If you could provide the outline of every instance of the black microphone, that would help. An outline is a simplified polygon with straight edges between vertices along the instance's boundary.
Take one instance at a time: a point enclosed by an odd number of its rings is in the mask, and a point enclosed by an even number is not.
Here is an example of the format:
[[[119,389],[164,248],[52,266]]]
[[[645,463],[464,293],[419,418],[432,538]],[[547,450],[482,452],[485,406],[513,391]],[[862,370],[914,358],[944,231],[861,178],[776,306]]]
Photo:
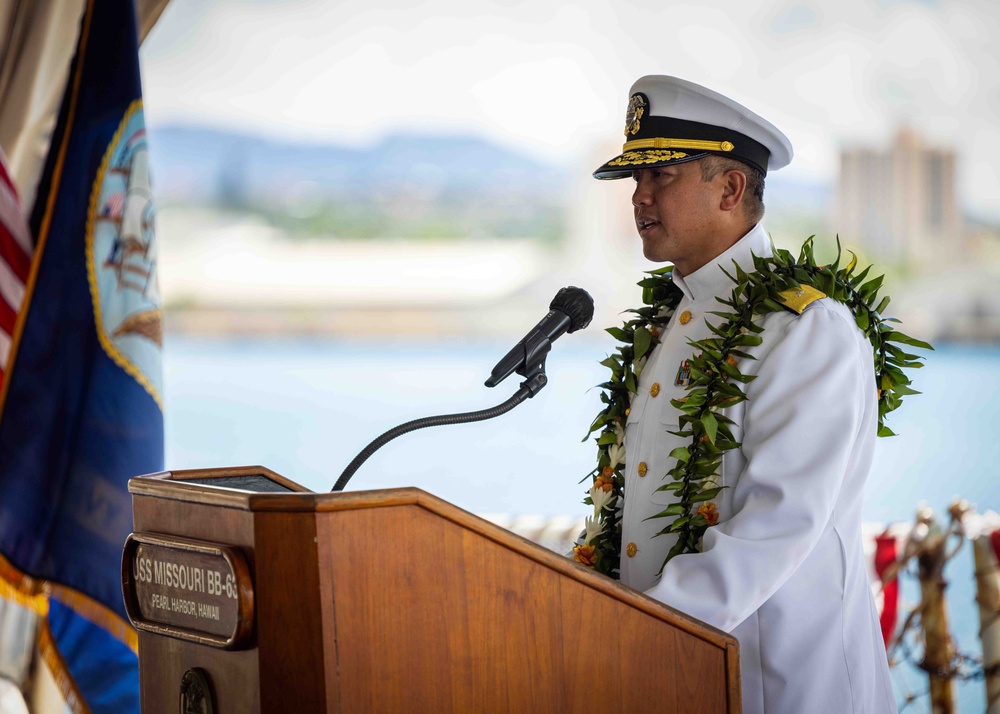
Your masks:
[[[553,341],[566,332],[572,333],[589,325],[594,313],[594,303],[590,295],[581,288],[570,286],[559,290],[551,302],[546,316],[511,350],[497,364],[492,370],[490,378],[486,380],[485,386],[494,387],[515,371],[525,377],[525,370],[531,367],[538,358],[543,358],[550,348]]]

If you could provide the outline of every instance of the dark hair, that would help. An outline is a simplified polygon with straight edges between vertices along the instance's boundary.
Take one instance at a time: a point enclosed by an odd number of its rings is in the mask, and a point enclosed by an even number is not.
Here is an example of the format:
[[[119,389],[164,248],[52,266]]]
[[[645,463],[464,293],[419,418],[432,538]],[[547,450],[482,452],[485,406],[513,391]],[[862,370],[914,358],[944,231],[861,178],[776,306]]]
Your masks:
[[[710,155],[700,161],[702,180],[708,182],[724,171],[735,170],[741,171],[746,176],[746,186],[742,202],[745,215],[755,224],[763,217],[764,211],[763,195],[765,182],[765,176],[761,171],[743,162],[725,157]]]

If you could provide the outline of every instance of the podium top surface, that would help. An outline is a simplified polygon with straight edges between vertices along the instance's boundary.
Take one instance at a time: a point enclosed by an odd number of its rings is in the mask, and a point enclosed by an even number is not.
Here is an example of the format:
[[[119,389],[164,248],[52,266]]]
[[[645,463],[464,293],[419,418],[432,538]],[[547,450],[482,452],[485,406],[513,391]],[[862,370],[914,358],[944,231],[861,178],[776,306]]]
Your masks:
[[[137,495],[252,511],[303,511],[312,512],[333,511],[384,506],[433,503],[455,508],[446,502],[416,487],[407,487],[368,491],[332,492],[314,492],[262,466],[235,467],[170,471],[134,477],[128,483],[129,493]]]

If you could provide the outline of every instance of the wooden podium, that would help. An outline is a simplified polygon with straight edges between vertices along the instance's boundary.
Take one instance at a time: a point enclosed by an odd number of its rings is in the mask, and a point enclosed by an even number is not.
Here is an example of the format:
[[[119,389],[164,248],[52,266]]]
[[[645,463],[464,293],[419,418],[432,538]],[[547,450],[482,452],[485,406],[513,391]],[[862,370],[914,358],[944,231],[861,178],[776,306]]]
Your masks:
[[[123,558],[123,588],[127,610],[138,631],[141,699],[144,714],[185,711],[246,714],[257,712],[631,712],[738,713],[741,707],[737,640],[416,488],[330,494],[314,493],[264,468],[249,467],[161,473],[132,479],[135,533],[127,541]]]

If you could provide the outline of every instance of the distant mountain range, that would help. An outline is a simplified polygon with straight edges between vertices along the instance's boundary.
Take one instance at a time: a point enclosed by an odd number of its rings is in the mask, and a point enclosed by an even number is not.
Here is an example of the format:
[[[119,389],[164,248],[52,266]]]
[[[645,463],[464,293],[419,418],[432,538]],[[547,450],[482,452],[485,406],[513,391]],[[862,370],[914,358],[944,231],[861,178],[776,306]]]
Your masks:
[[[359,148],[332,144],[302,144],[237,132],[183,125],[170,125],[149,128],[155,186],[161,200],[263,198],[276,198],[305,191],[324,196],[363,198],[406,191],[459,198],[492,194],[521,195],[536,201],[559,201],[571,177],[566,168],[536,160],[496,144],[475,137],[402,134],[389,135],[373,146]]]

